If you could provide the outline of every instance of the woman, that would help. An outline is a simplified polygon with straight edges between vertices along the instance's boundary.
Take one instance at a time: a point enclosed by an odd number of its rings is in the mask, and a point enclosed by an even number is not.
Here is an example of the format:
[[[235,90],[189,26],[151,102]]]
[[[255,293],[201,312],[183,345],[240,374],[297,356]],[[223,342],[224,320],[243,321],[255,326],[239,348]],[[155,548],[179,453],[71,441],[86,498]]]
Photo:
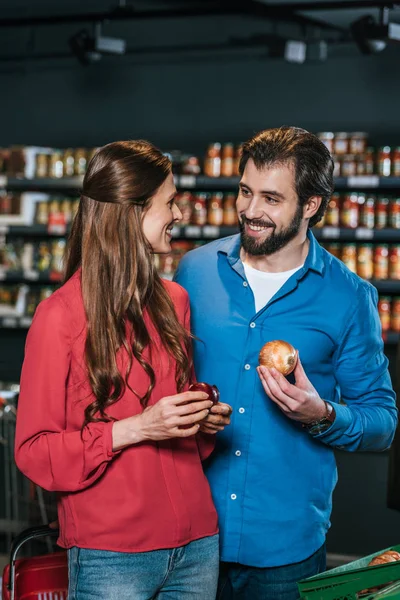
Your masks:
[[[66,256],[66,283],[39,306],[28,335],[18,409],[16,462],[25,475],[43,488],[59,492],[58,508],[60,531],[59,544],[69,550],[69,600],[214,599],[218,573],[218,534],[216,513],[201,463],[212,451],[214,436],[198,431],[212,404],[206,393],[188,392],[192,367],[190,345],[188,295],[179,285],[159,279],[151,254],[169,252],[172,226],[182,219],[174,200],[176,192],[169,159],[147,141],[111,143],[100,149],[90,162],[84,181],[80,207],[73,224]]]

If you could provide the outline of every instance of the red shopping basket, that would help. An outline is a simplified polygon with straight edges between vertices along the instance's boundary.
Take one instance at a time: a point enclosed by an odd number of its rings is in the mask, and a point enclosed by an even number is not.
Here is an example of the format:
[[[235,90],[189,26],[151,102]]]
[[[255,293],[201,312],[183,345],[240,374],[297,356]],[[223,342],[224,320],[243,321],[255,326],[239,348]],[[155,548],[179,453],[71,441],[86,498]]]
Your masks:
[[[42,536],[57,535],[59,531],[44,525],[40,527],[33,527],[22,532],[13,542],[10,554],[10,563],[4,568],[2,586],[2,600],[67,600],[68,584],[68,576],[67,555],[65,551],[30,558],[16,559],[19,549],[27,542]]]

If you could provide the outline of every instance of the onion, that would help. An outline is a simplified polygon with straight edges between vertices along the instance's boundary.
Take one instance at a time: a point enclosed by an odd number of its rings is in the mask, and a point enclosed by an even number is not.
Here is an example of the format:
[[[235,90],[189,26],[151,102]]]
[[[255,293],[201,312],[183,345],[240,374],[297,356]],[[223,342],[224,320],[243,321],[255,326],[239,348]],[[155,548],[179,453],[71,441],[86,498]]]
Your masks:
[[[282,340],[275,340],[265,344],[262,348],[259,354],[259,361],[260,365],[270,368],[274,368],[285,376],[289,375],[295,368],[297,361],[297,352],[291,344]]]

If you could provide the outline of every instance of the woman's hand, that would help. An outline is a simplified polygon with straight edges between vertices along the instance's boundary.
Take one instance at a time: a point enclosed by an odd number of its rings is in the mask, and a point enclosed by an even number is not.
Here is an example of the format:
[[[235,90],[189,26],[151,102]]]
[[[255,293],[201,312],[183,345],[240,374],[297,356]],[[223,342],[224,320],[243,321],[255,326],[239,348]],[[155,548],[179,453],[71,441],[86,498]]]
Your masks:
[[[148,407],[140,414],[114,423],[112,432],[113,438],[113,451],[119,450],[129,445],[149,440],[157,441],[175,438],[189,437],[199,432],[200,424],[208,415],[213,404],[206,393],[195,391],[187,392],[165,397],[155,404]]]

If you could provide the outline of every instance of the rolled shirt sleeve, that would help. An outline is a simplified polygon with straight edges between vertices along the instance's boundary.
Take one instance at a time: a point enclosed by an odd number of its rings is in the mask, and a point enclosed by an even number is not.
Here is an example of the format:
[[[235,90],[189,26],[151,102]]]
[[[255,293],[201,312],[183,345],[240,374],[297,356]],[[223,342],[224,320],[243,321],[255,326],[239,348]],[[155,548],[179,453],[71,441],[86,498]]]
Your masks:
[[[67,306],[56,296],[52,296],[38,307],[31,327],[28,334],[22,371],[16,430],[15,458],[18,468],[33,482],[50,491],[71,492],[85,489],[101,477],[110,461],[119,453],[112,450],[112,422],[90,423],[81,430],[72,431],[66,430],[66,393],[70,369],[72,340],[71,327]]]
[[[315,437],[329,445],[350,451],[383,451],[389,447],[393,439],[397,424],[397,411],[395,401],[395,394],[392,388],[388,367],[388,359],[384,356],[381,326],[376,305],[378,297],[377,290],[367,283],[360,291],[357,304],[354,305],[354,312],[349,318],[334,357],[334,370],[341,397],[341,404],[335,404],[336,419],[329,429]]]

